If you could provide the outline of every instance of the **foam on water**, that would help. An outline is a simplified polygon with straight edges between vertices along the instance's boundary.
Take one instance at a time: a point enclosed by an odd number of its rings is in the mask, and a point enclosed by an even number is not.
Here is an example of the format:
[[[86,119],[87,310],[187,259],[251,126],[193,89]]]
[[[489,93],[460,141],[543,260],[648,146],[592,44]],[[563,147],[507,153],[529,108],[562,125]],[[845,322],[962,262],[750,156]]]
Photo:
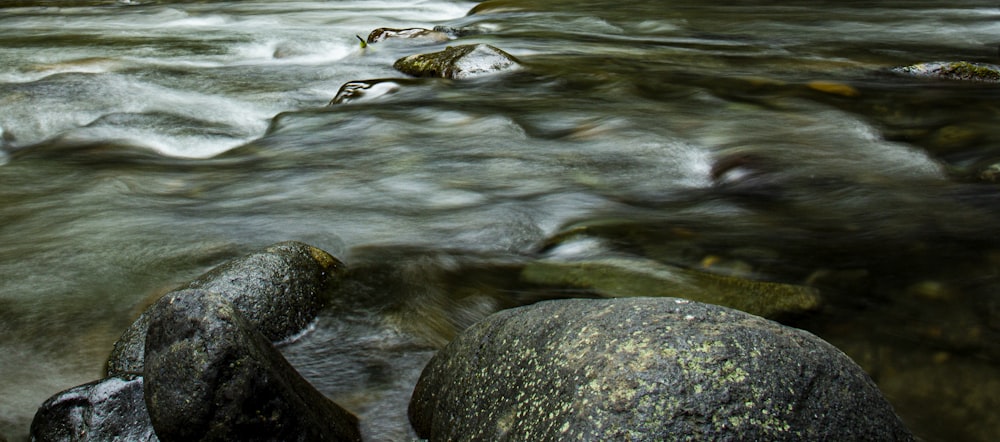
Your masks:
[[[29,35],[44,36],[55,44],[11,49],[0,56],[0,123],[9,137],[8,148],[22,148],[53,139],[72,142],[118,141],[151,149],[163,155],[193,158],[210,158],[264,134],[271,117],[303,101],[326,104],[341,83],[352,80],[351,72],[367,70],[362,66],[383,61],[375,58],[344,60],[358,53],[356,34],[364,34],[376,27],[422,25],[463,16],[473,3],[376,1],[262,3],[225,2],[117,7],[26,8],[8,16],[0,16],[0,37]],[[171,125],[170,119],[136,118],[107,125],[107,116],[119,114],[154,115],[167,114],[182,116],[188,130]],[[168,79],[161,72],[183,72],[175,78],[206,75],[214,77],[193,91],[190,84]],[[333,76],[317,83],[317,71],[309,72],[275,71],[283,67],[316,66]],[[262,91],[254,82],[285,83],[285,88]],[[241,71],[230,76],[220,76],[214,71],[233,68]]]
[[[70,74],[46,78],[40,82],[17,88],[4,100],[0,101],[0,126],[9,128],[12,147],[21,148],[56,138],[72,142],[96,142],[114,140],[128,140],[129,144],[148,148],[168,156],[203,158],[214,156],[263,133],[270,119],[278,110],[260,104],[218,95],[172,89],[114,74]]]

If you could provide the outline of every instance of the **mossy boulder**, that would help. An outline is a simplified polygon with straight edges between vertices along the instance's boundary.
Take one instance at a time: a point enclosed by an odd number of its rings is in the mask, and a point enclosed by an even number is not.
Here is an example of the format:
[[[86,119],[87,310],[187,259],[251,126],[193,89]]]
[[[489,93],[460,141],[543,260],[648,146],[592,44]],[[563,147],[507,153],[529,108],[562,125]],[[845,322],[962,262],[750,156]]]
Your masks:
[[[989,64],[960,61],[952,62],[931,62],[896,68],[892,71],[897,73],[920,78],[969,81],[995,83],[1000,82],[1000,66]]]
[[[467,330],[435,356],[421,374],[409,407],[409,417],[418,436],[431,440],[908,440],[913,438],[869,377],[843,353],[814,335],[732,309],[673,298],[630,298],[605,300],[558,300],[498,312]]]
[[[361,441],[356,417],[327,398],[302,377],[271,343],[239,310],[227,297],[199,289],[189,289],[166,295],[149,309],[150,319],[145,346],[144,400],[155,432],[162,441],[224,441],[235,440],[258,441],[309,441],[316,440]]]
[[[300,242],[289,241],[273,245],[265,249],[222,264],[179,289],[180,290],[196,288],[223,295],[233,303],[254,327],[270,340],[277,341],[290,337],[305,328],[328,302],[327,286],[334,277],[343,273],[345,266],[327,252]],[[107,364],[107,376],[126,373],[141,374],[145,337],[149,321],[148,315],[144,312],[123,334],[115,344]]]
[[[450,46],[444,50],[432,53],[413,55],[399,59],[394,64],[394,68],[406,74],[417,77],[434,77],[452,79],[464,79],[480,77],[517,69],[520,65],[515,57],[493,46],[485,44]]]
[[[122,375],[108,378],[75,387],[55,395],[44,402],[36,413],[31,425],[31,439],[38,442],[74,440],[79,441],[123,441],[150,442],[158,440],[146,410],[143,395],[143,377],[136,375]]]
[[[539,284],[568,286],[592,290],[605,297],[631,297],[640,296],[675,297],[733,308],[763,317],[774,318],[816,310],[822,302],[817,289],[803,286],[750,280],[734,276],[716,274],[667,265],[647,259],[619,257],[569,261],[541,260],[530,263],[522,270],[521,277],[524,281]]]

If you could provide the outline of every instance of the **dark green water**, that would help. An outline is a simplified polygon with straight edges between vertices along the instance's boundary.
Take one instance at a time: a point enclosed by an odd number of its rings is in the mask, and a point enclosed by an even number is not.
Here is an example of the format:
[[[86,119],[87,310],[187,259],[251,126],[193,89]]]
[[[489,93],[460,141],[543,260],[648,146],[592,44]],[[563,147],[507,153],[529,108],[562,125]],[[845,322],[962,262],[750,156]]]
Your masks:
[[[463,2],[441,1],[14,1],[0,2],[0,436],[23,439],[37,405],[58,391],[98,378],[111,344],[148,300],[228,259],[274,242],[295,239],[326,249],[357,270],[341,302],[300,339],[281,347],[290,360],[324,392],[360,414],[372,441],[408,438],[403,411],[413,381],[427,357],[456,331],[496,309],[555,296],[585,295],[571,289],[537,290],[518,281],[519,267],[539,256],[547,239],[573,226],[590,235],[582,254],[640,256],[683,267],[817,287],[825,300],[820,311],[783,320],[835,343],[868,370],[913,430],[928,441],[989,440],[1000,432],[1000,236],[1000,193],[990,166],[1000,164],[999,87],[993,84],[929,81],[893,74],[892,67],[932,61],[1000,62],[1000,6],[987,1],[641,1],[579,0]],[[464,31],[452,44],[483,42],[502,48],[523,61],[519,72],[467,81],[421,80],[403,84],[398,92],[368,101],[325,106],[346,81],[402,77],[390,67],[399,56],[439,50],[446,45],[397,41],[359,49],[355,36],[382,27],[444,26]]]

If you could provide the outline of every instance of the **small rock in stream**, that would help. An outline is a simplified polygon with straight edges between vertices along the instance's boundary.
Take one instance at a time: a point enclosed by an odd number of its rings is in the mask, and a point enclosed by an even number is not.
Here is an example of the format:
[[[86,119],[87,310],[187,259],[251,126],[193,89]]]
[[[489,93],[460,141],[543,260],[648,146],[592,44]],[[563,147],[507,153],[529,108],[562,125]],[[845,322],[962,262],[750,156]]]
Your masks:
[[[56,395],[45,401],[36,413],[31,425],[31,439],[37,442],[74,440],[75,441],[109,441],[150,442],[158,440],[148,416],[143,396],[143,377],[136,375],[123,375],[111,377],[72,388]]]
[[[257,330],[225,296],[193,288],[185,292],[174,292],[163,297],[151,308],[145,355],[145,403],[158,438],[165,441],[267,441],[271,440],[294,441],[330,440],[343,441],[361,441],[357,418],[321,394],[292,367],[266,337]]]
[[[445,50],[433,53],[412,55],[398,60],[394,63],[394,68],[406,74],[417,77],[436,77],[450,79],[469,79],[518,69],[520,65],[517,59],[511,55],[493,46],[485,44],[449,46]]]
[[[289,241],[273,245],[261,251],[225,263],[202,275],[179,290],[194,288],[220,294],[232,301],[252,325],[271,341],[279,341],[301,332],[328,302],[325,290],[331,278],[344,272],[344,265],[325,251],[300,242]],[[125,373],[143,373],[142,365],[145,337],[149,322],[148,313],[143,313],[124,333],[116,343],[107,363],[107,376]]]
[[[372,31],[368,36],[366,41],[370,44],[376,43],[391,39],[403,39],[423,41],[428,41],[432,43],[441,43],[450,40],[450,36],[444,32],[434,30],[419,28],[396,29],[390,28],[379,28]]]
[[[382,79],[376,79],[372,80],[364,80],[348,82],[342,85],[335,96],[328,105],[329,106],[354,102],[368,101],[388,95],[393,94],[401,89],[403,85],[407,85],[420,80]]]
[[[981,63],[974,63],[962,61],[954,62],[930,62],[895,68],[892,70],[897,73],[919,78],[968,81],[994,83],[1000,82],[1000,66]]]
[[[626,299],[547,301],[494,314],[467,330],[436,355],[422,372],[409,407],[409,418],[419,436],[431,440],[851,440],[914,440],[867,374],[839,350],[810,333],[727,308],[672,298],[630,298]]]

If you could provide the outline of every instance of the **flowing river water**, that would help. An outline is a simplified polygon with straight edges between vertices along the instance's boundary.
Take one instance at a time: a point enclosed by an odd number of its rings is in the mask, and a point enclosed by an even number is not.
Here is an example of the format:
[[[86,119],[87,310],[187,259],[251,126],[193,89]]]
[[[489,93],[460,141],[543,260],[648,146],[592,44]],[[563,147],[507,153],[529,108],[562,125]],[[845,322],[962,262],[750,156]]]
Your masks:
[[[409,390],[428,357],[457,331],[496,309],[552,297],[589,295],[573,288],[538,290],[518,282],[518,267],[538,257],[561,231],[587,231],[593,237],[558,253],[645,257],[673,266],[816,287],[823,297],[822,309],[782,320],[832,341],[868,371],[915,433],[926,440],[988,440],[1000,432],[1000,238],[994,232],[1000,220],[1000,88],[996,84],[911,78],[891,68],[933,61],[1000,62],[1000,6],[983,0],[804,1],[498,0],[481,3],[441,0],[317,1],[3,0],[0,11],[0,439],[24,440],[37,405],[58,391],[99,378],[112,343],[150,300],[224,261],[275,242],[298,239],[333,253],[358,272],[337,302],[303,335],[281,350],[320,390],[360,415],[369,440],[404,440],[412,436],[404,419]],[[469,80],[417,79],[398,82],[398,90],[376,98],[327,106],[345,81],[406,77],[391,67],[396,58],[465,43],[489,43],[519,58],[519,71]],[[452,42],[386,41],[362,49],[356,40],[374,28],[439,27],[451,33]]]

